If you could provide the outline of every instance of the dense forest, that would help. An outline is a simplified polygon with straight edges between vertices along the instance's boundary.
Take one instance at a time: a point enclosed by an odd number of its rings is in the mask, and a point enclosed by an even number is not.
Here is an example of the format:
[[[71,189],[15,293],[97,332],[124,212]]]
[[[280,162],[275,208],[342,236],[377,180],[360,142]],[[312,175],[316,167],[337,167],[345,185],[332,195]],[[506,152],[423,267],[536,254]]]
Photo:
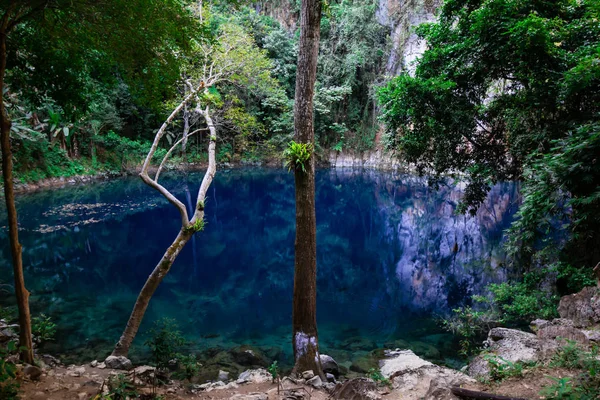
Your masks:
[[[379,0],[276,0],[264,2],[168,0],[0,0],[0,123],[2,130],[2,184],[6,209],[0,212],[5,254],[15,277],[0,277],[0,399],[16,397],[21,380],[38,380],[25,363],[44,371],[40,353],[62,327],[36,308],[30,316],[28,285],[34,301],[55,291],[39,284],[52,263],[76,264],[95,251],[94,228],[63,221],[78,215],[108,230],[112,211],[100,198],[111,197],[151,214],[158,207],[164,229],[151,258],[131,246],[129,251],[154,267],[124,296],[129,319],[116,322],[120,335],[92,348],[110,369],[131,369],[130,355],[153,364],[152,393],[172,376],[191,385],[184,390],[202,391],[223,372],[240,373],[244,367],[270,367],[264,371],[282,389],[282,366],[296,384],[324,390],[341,399],[372,392],[382,396],[408,393],[394,360],[419,356],[443,365],[420,398],[462,398],[460,390],[493,391],[506,381],[536,379],[551,369],[551,380],[540,379],[536,393],[507,388],[504,394],[517,398],[594,399],[600,394],[598,375],[600,249],[600,2],[596,0]],[[233,304],[259,304],[271,293],[289,292],[291,353],[271,356],[272,348],[234,347],[221,343],[194,351],[173,320],[160,320],[150,329],[143,320],[147,312],[157,319],[151,301],[167,285],[181,304],[234,308]],[[222,276],[229,293],[217,292],[209,299],[173,288],[173,269],[196,262],[209,253],[236,265],[236,251],[252,253],[243,245],[233,246],[224,231],[239,229],[220,213],[219,206],[248,209],[245,240],[264,233],[270,247],[257,256],[259,275],[249,278],[258,296],[235,278]],[[61,183],[74,177],[112,178],[138,174],[159,200],[151,203],[143,189],[98,190],[97,200],[86,202],[55,194],[65,217],[36,230],[17,216],[24,208],[29,219],[37,200],[26,192],[44,180]],[[317,336],[317,300],[326,286],[328,302],[342,308],[362,297],[348,292],[350,287],[376,293],[369,277],[380,280],[385,295],[364,299],[366,314],[385,315],[384,327],[368,333],[344,327],[334,341]],[[402,170],[372,175],[326,175],[338,157],[371,161],[369,166]],[[95,399],[137,398],[135,372],[131,381],[125,375],[107,377]],[[30,242],[48,235],[36,252],[62,241],[61,250],[34,265]],[[243,172],[219,178],[220,170],[256,167],[263,172]],[[120,249],[113,248],[106,271],[115,272]],[[411,330],[389,320],[403,316],[418,328]],[[146,339],[144,356],[133,344],[138,332]],[[134,218],[133,208],[114,217],[121,222]],[[506,350],[533,347],[531,358]],[[464,366],[476,384],[452,369]],[[86,214],[95,207],[107,212],[104,217]],[[198,254],[198,243],[208,238],[211,244]],[[293,178],[262,169],[286,169]],[[279,309],[268,303],[266,321]],[[125,222],[121,234],[137,234]],[[71,231],[88,235],[86,240],[72,238]],[[369,272],[349,272],[360,263]],[[319,352],[321,345],[341,363]],[[286,191],[266,198],[264,191]],[[219,335],[203,330],[205,340]],[[443,385],[445,397],[433,397]],[[62,283],[74,281],[70,270]],[[409,349],[410,355],[386,351]],[[324,280],[317,267],[333,277]],[[27,282],[41,271],[38,283]],[[231,198],[219,198],[216,187]],[[271,323],[275,332],[285,323]],[[78,253],[65,262],[66,253]]]

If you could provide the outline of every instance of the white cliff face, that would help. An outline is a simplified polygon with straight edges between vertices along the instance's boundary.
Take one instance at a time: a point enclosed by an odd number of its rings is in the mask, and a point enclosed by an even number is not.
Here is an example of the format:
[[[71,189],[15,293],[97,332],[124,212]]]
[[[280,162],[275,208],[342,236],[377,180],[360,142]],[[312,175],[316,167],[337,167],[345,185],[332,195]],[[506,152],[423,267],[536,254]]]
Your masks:
[[[415,33],[415,28],[422,23],[433,22],[437,21],[436,12],[441,4],[441,0],[379,0],[378,8],[376,16],[379,23],[391,29],[391,39],[392,45],[386,66],[386,75],[391,76],[397,75],[404,71],[408,71],[412,75],[416,69],[415,62],[426,50],[426,45],[425,41],[419,39]]]

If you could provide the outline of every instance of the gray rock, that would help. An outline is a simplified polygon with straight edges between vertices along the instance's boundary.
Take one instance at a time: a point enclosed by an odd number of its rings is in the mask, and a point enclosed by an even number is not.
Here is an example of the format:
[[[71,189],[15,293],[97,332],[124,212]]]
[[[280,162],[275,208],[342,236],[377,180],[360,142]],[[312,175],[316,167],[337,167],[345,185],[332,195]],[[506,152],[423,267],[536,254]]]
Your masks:
[[[407,400],[428,399],[454,399],[449,389],[453,386],[459,386],[463,384],[475,382],[473,379],[462,373],[448,368],[440,367],[418,357],[415,353],[410,350],[401,351],[385,351],[386,358],[380,361],[380,368],[382,375],[391,380],[394,391],[402,392],[402,398]]]
[[[132,364],[130,360],[123,356],[114,356],[110,355],[112,356],[107,357],[105,361],[104,362],[105,366],[112,369],[123,370],[129,370],[132,368]]]
[[[255,369],[251,370],[248,370],[241,373],[238,378],[236,382],[237,384],[246,383],[263,383],[272,381],[272,376],[269,372],[264,369]]]
[[[73,377],[79,377],[86,373],[85,367],[81,366],[71,366],[67,368],[67,375]]]
[[[600,323],[600,288],[596,287],[586,287],[580,292],[570,295],[562,297],[559,304],[558,311],[561,317],[567,319],[572,320],[576,327],[588,327]]]
[[[98,361],[97,360],[93,360],[90,364],[90,366],[94,368],[97,367],[98,363]]]
[[[224,382],[229,380],[229,377],[230,373],[226,371],[220,370],[219,371],[218,376],[218,380],[222,381]]]
[[[309,370],[302,372],[302,378],[308,380],[314,377],[315,375],[313,371],[312,370]]]
[[[583,345],[589,345],[589,340],[585,333],[581,330],[572,326],[572,321],[568,320],[557,319],[543,325],[537,332],[538,339],[549,341],[547,340],[564,339],[571,340]],[[570,323],[565,323],[564,321],[568,321]]]
[[[339,365],[338,364],[331,356],[324,354],[320,354],[319,356],[322,367],[323,372],[328,373],[330,373],[337,377],[339,377],[340,373]]]
[[[18,336],[13,330],[9,328],[4,328],[6,329],[0,329],[0,343],[8,342],[8,341],[16,339]]]
[[[336,388],[336,384],[332,382],[325,382],[327,383],[323,383],[323,388],[327,390],[329,392],[333,392],[335,389]]]
[[[229,398],[229,400],[268,400],[268,396],[266,393],[254,392],[253,393],[245,394],[237,394]]]
[[[260,350],[246,346],[240,346],[230,350],[230,353],[233,359],[237,364],[248,367],[253,366],[267,367],[270,364]]]
[[[306,384],[313,387],[318,388],[322,387],[323,383],[320,377],[317,375],[318,376],[314,376],[306,381]]]
[[[543,341],[539,339],[536,335],[518,330],[503,328],[494,328],[488,333],[488,338],[484,344],[488,352],[511,362],[535,362],[543,360],[546,346],[543,345]],[[469,365],[468,374],[473,377],[488,377],[490,372],[489,361],[485,360],[484,355],[479,355],[473,359]],[[552,352],[549,348],[548,355]]]
[[[582,331],[586,336],[587,339],[592,342],[596,342],[596,343],[600,342],[600,330],[582,330]]]
[[[326,374],[327,381],[332,383],[336,383],[336,379],[334,375],[330,373],[326,373],[325,376]]]

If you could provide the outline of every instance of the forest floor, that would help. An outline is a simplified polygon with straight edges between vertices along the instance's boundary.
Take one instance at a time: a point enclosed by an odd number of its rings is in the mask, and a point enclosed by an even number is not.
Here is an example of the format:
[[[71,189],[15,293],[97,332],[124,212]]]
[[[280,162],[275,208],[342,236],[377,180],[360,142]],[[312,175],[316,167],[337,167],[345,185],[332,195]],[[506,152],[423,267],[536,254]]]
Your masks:
[[[92,399],[103,391],[110,377],[127,372],[96,368],[88,366],[73,366],[67,367],[59,366],[45,371],[38,380],[24,380],[21,385],[20,398],[30,400],[83,400]],[[283,397],[278,394],[278,385],[270,382],[257,383],[251,382],[240,384],[233,384],[231,388],[206,391],[195,389],[193,385],[179,381],[171,381],[170,384],[158,386],[155,393],[163,399],[168,400],[193,399],[220,400],[229,399],[233,396],[259,394],[266,395],[269,400],[281,399]],[[326,400],[331,396],[323,389],[319,390],[303,385],[300,391],[310,394],[310,400]],[[138,382],[136,389],[140,396],[149,395],[153,392],[151,384]],[[252,396],[240,398],[240,400],[251,400]],[[256,396],[256,400],[261,398]]]
[[[83,400],[92,399],[103,391],[110,377],[125,372],[108,369],[95,368],[88,365],[67,367],[61,366],[46,370],[37,381],[26,380],[22,382],[20,398],[35,400]],[[285,398],[284,392],[278,393],[278,385],[267,381],[261,383],[251,382],[237,385],[233,384],[228,388],[205,391],[198,389],[198,385],[193,385],[179,381],[173,381],[169,384],[160,386],[156,389],[156,393],[166,400],[192,399],[221,400],[236,398],[240,400],[261,399],[277,400]],[[463,388],[516,398],[529,399],[544,399],[540,393],[544,388],[556,382],[552,378],[573,377],[573,371],[562,369],[541,367],[526,371],[521,377],[514,377],[506,379],[501,382],[487,384],[479,382],[463,385]],[[326,400],[332,397],[325,389],[317,389],[304,385],[298,385],[299,391],[308,394],[311,400]],[[403,393],[398,389],[390,391],[385,389],[380,394],[382,400],[412,398],[410,393]],[[136,388],[141,398],[152,393],[152,385],[139,382]],[[254,398],[253,394],[263,396]]]

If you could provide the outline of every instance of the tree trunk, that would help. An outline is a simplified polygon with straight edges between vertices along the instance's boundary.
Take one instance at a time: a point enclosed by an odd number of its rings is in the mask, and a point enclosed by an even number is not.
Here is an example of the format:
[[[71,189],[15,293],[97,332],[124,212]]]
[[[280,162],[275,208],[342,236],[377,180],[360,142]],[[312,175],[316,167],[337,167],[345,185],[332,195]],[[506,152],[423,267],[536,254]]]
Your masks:
[[[308,369],[325,379],[318,355],[318,340],[316,318],[316,222],[315,199],[315,159],[312,155],[305,172],[300,168],[295,168],[296,220],[295,263],[293,304],[293,345],[295,360],[294,372],[300,373]],[[301,19],[301,30],[297,68],[294,116],[295,140],[299,143],[309,143],[314,148],[313,102],[320,34],[321,0],[302,0]]]
[[[150,300],[157,288],[169,271],[176,258],[192,236],[195,231],[182,227],[173,243],[167,250],[160,261],[150,275],[139,294],[125,329],[115,348],[112,353],[113,356],[123,356],[127,357],[131,345],[136,335]]]
[[[11,122],[4,105],[4,83],[7,53],[6,46],[6,29],[4,25],[0,31],[0,138],[2,158],[2,167],[4,182],[4,189],[8,218],[10,246],[13,265],[15,285],[15,292],[18,306],[20,331],[19,330],[20,346],[25,350],[21,350],[21,360],[32,365],[34,360],[32,343],[31,320],[29,306],[29,292],[25,289],[22,258],[22,249],[18,237],[18,220],[14,194],[12,170],[13,169],[10,136]]]

